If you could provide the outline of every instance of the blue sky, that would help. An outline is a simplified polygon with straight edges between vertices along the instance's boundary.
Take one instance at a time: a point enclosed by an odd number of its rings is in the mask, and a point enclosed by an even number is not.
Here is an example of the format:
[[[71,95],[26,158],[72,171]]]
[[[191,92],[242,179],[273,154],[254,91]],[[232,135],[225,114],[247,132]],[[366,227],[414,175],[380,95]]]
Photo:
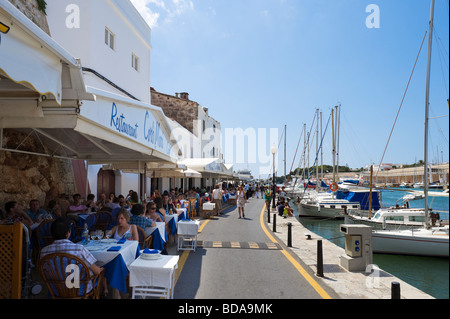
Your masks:
[[[287,168],[297,167],[304,141],[295,160],[294,155],[304,124],[310,129],[317,107],[323,112],[324,128],[333,105],[341,104],[340,163],[356,169],[372,163],[379,164],[404,93],[430,17],[430,0],[171,0],[132,0],[152,28],[151,85],[162,93],[189,92],[191,99],[209,108],[210,115],[221,123],[222,130],[240,128],[244,129],[277,128],[281,137],[287,124]],[[425,42],[393,135],[382,163],[412,163],[423,158],[424,117],[427,46]],[[436,0],[431,99],[431,117],[448,115],[449,53],[449,0]],[[448,117],[431,120],[430,161],[449,161],[449,136]],[[378,5],[380,16],[380,27],[368,29],[366,7],[371,4]],[[324,140],[324,162],[331,165],[331,127]],[[235,163],[235,169],[249,168],[257,178],[260,172],[258,163]],[[284,151],[281,145],[277,172],[283,173],[282,155]],[[226,162],[235,162],[235,158],[224,157]]]

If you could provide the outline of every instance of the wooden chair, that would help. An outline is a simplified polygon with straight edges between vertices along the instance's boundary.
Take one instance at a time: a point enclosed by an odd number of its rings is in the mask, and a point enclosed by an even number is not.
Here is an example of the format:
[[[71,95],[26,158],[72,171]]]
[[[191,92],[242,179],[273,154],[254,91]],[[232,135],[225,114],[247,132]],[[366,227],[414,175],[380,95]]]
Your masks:
[[[189,215],[190,219],[194,219],[192,218],[197,215],[196,204],[197,206],[197,199],[189,199]]]
[[[141,248],[142,249],[151,248],[153,237],[152,235],[146,236],[146,234],[144,230],[139,226],[136,225],[138,231],[139,239],[139,244]]]
[[[55,253],[44,256],[39,263],[39,269],[42,279],[44,280],[51,295],[52,299],[89,299],[87,298],[99,299],[100,293],[100,283],[104,275],[104,268],[99,275],[91,275],[89,267],[87,266],[85,262],[76,256],[64,253]],[[74,278],[67,278],[70,276],[74,276]],[[70,270],[66,267],[71,266]],[[78,272],[79,276],[75,276]],[[77,280],[79,284],[76,286]]]
[[[23,231],[23,227],[21,223],[16,223],[12,225],[0,225],[0,265],[2,265],[0,273],[0,283],[1,287],[0,292],[0,299],[21,299],[22,281],[22,271]]]
[[[96,230],[100,230],[104,231],[108,230],[112,226],[113,218],[111,212],[105,211],[100,211],[95,214],[95,222],[93,228]]]

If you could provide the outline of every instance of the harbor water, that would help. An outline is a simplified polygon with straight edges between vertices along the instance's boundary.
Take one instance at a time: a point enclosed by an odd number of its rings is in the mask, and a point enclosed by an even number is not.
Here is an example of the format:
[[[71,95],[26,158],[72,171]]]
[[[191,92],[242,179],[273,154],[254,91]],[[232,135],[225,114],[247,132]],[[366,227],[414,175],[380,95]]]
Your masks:
[[[393,255],[374,254],[373,259],[376,265],[400,279],[417,288],[438,299],[449,299],[449,258],[420,257]],[[345,244],[344,236],[340,231],[340,225],[344,222],[341,220],[333,220],[327,219],[321,220],[309,218],[300,218],[297,216],[296,205],[291,205],[294,209],[296,217],[306,228],[315,233],[343,248]],[[430,207],[435,211],[439,211],[441,220],[449,220],[449,203],[448,198],[434,197],[429,199]],[[395,205],[398,199],[403,197],[407,192],[397,189],[388,189],[382,191],[383,206],[386,207]],[[410,202],[410,207],[419,208],[424,207],[423,200]]]

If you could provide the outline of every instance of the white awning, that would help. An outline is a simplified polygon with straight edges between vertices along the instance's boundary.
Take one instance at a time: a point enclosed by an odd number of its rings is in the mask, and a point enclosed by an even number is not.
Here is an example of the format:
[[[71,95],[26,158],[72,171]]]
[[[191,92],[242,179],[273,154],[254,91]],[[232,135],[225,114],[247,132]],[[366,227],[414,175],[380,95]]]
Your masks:
[[[202,174],[202,177],[208,177],[212,175],[219,177],[229,177],[233,175],[230,171],[220,159],[216,158],[196,158],[194,159],[185,159],[178,162],[181,164],[185,164],[189,168]]]
[[[61,106],[65,89],[63,79],[67,75],[70,80],[81,76],[81,69],[79,62],[7,0],[0,0],[0,22],[9,27],[9,31],[5,34],[0,33],[0,76],[9,79],[14,83],[19,84],[37,94],[33,95],[27,90],[17,90],[6,95],[4,90],[0,90],[0,97],[20,98],[44,97],[53,99]],[[88,99],[93,97],[85,93],[85,88],[79,87],[78,98]]]

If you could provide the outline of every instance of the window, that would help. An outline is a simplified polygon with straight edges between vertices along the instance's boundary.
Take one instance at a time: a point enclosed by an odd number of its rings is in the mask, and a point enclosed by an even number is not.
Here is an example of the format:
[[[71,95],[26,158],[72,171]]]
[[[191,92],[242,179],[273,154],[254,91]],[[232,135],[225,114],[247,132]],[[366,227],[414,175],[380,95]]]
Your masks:
[[[132,68],[136,70],[137,71],[139,71],[139,57],[133,53],[132,54]]]
[[[111,32],[108,28],[105,28],[105,44],[109,46],[112,50],[115,50],[115,34]]]

